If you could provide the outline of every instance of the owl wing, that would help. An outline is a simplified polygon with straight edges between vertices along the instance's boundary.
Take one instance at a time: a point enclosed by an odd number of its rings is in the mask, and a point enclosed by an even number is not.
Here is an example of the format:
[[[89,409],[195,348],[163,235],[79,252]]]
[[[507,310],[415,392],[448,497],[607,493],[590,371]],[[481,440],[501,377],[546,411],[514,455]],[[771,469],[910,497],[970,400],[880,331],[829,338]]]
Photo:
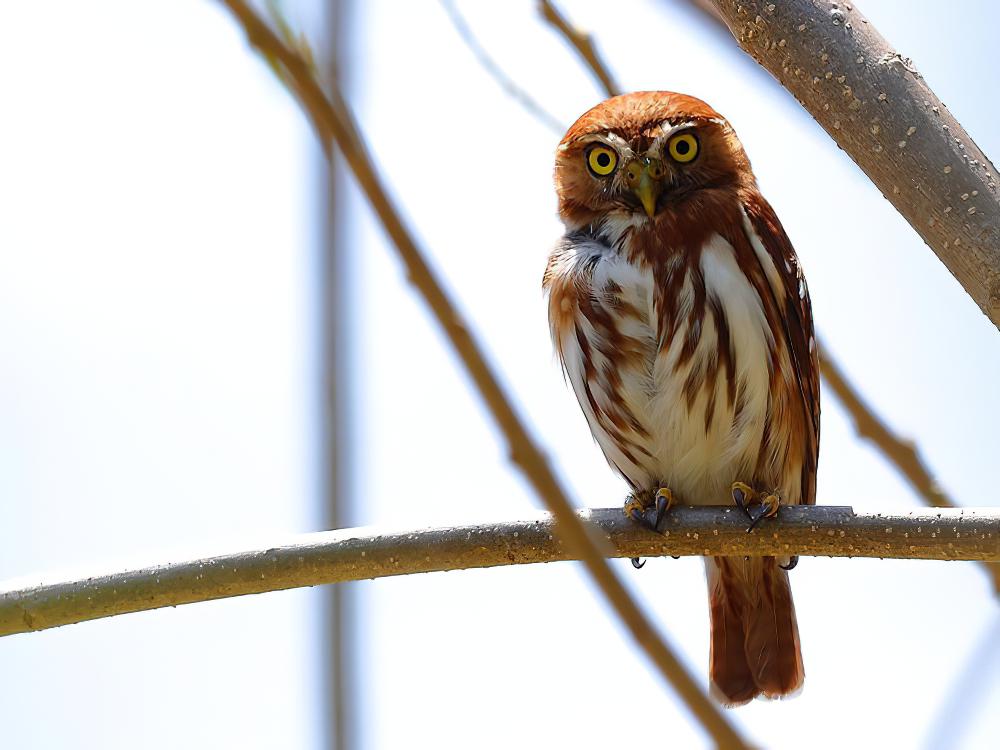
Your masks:
[[[744,208],[752,231],[769,256],[777,273],[777,279],[766,273],[779,309],[784,336],[795,373],[803,407],[806,433],[806,454],[804,458],[802,503],[815,504],[816,482],[820,430],[819,355],[814,333],[810,299],[806,282],[794,249],[773,209],[761,195],[755,194],[744,201]]]

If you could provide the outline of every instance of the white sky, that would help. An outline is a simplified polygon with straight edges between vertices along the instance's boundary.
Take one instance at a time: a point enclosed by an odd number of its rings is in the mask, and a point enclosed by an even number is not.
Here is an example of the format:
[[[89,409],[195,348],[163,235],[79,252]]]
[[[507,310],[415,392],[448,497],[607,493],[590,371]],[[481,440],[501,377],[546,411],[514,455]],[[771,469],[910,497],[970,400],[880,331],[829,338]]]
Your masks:
[[[6,4],[0,30],[0,415],[0,578],[71,566],[109,565],[318,528],[315,145],[295,106],[213,1],[78,3]],[[567,15],[594,33],[623,86],[685,90],[708,101],[732,121],[806,268],[820,332],[866,395],[897,430],[915,437],[944,486],[966,505],[993,505],[998,333],[894,210],[787,95],[673,3],[627,0],[617,4],[563,0]],[[550,177],[555,137],[521,111],[475,63],[436,2],[360,2],[351,96],[371,145],[405,212],[581,505],[618,505],[625,489],[606,467],[551,356],[539,283],[545,255],[559,232]],[[361,747],[709,746],[571,564],[413,577],[359,584]],[[0,716],[11,747],[320,747],[318,595],[294,592],[147,613],[0,640]],[[766,747],[992,747],[1000,727],[997,647],[998,610],[982,572],[968,564],[803,559],[793,578],[807,673],[806,689],[792,701],[753,704],[729,715]],[[353,225],[356,414],[355,521],[416,526],[521,516],[537,503],[505,458],[503,446],[357,195],[345,213]],[[865,0],[862,10],[919,68],[988,154],[1000,154],[992,81],[1000,6],[968,1],[943,14],[938,3]],[[567,124],[600,96],[561,41],[537,21],[532,1],[459,4],[493,57]],[[667,559],[618,568],[698,676],[708,668],[706,593],[700,561]],[[878,511],[918,505],[878,454],[857,442],[832,396],[825,395],[819,501]],[[978,666],[962,700],[946,702],[970,663]],[[301,2],[301,19],[314,18],[319,2]],[[935,735],[943,711],[955,724]],[[962,39],[961,56],[941,39]]]

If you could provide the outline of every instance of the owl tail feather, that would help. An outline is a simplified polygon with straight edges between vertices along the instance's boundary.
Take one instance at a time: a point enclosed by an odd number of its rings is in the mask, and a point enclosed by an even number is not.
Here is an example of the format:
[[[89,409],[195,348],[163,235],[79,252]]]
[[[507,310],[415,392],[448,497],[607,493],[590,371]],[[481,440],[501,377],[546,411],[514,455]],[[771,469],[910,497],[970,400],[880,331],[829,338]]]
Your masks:
[[[770,699],[788,696],[801,688],[804,676],[798,631],[788,576],[774,557],[754,558],[715,557],[706,559],[710,600],[711,637],[710,652],[711,693],[723,704],[730,707],[741,705],[760,695]]]

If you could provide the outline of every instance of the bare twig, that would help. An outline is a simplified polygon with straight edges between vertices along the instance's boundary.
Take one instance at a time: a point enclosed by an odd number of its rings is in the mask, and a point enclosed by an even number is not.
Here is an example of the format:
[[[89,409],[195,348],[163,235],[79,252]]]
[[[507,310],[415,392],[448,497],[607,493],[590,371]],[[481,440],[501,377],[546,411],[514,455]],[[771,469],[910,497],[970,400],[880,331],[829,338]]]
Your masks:
[[[621,92],[620,88],[611,73],[608,67],[598,53],[590,35],[574,27],[556,7],[550,0],[539,0],[538,7],[543,18],[555,28],[575,50],[601,85],[607,96],[614,96]]]
[[[579,555],[556,534],[557,526],[550,514],[525,520],[446,528],[390,532],[367,529],[348,529],[304,535],[291,543],[79,579],[31,585],[15,582],[0,585],[0,635],[28,632],[120,614],[201,601],[307,586],[408,574],[579,559]],[[681,555],[808,555],[946,560],[1000,560],[1000,509],[926,510],[901,514],[857,514],[848,506],[783,506],[777,519],[767,519],[755,532],[747,534],[747,517],[735,507],[678,506],[665,518],[662,535],[637,527],[616,508],[578,511],[574,519],[587,525],[614,557]]]
[[[244,0],[222,0],[244,28],[251,44],[284,68],[290,86],[308,113],[322,141],[335,141],[406,267],[411,281],[423,296],[464,365],[506,440],[513,463],[521,470],[558,521],[558,535],[580,559],[635,640],[721,748],[741,748],[748,747],[732,725],[699,687],[690,673],[671,650],[601,556],[606,549],[601,539],[593,537],[575,515],[571,504],[543,454],[512,407],[496,376],[454,305],[450,301],[394,207],[371,160],[346,105],[335,86],[325,94],[303,57],[276,35]]]
[[[928,505],[939,508],[953,508],[958,507],[935,480],[921,458],[914,443],[897,436],[890,429],[865,402],[821,344],[821,366],[823,376],[853,420],[857,432],[860,437],[871,441],[899,471],[906,479],[918,496]],[[995,592],[1000,595],[1000,565],[985,563],[984,568],[991,577]]]
[[[532,116],[556,134],[561,135],[565,129],[560,120],[550,113],[500,67],[487,52],[455,5],[453,0],[441,0],[442,5],[459,36],[479,63],[500,86],[506,94],[517,102]]]
[[[995,325],[1000,326],[1000,200],[995,167],[932,91],[911,62],[888,43],[859,11],[856,3],[833,3],[815,0],[711,0],[737,41],[754,59],[774,75],[857,164],[933,250]]]

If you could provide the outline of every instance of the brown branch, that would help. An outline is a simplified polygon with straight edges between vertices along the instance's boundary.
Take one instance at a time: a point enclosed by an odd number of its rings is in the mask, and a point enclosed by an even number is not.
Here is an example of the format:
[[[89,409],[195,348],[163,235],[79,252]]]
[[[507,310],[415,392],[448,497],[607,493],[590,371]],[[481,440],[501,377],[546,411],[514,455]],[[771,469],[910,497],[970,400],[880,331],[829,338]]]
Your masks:
[[[938,508],[954,508],[958,507],[935,480],[921,458],[913,442],[896,436],[865,402],[821,344],[821,367],[823,376],[851,417],[859,437],[873,442],[876,446],[906,479],[918,496],[928,505]],[[984,568],[991,577],[995,593],[1000,594],[1000,565],[985,563]]]
[[[464,365],[507,443],[512,462],[520,469],[557,520],[559,536],[584,565],[636,641],[721,748],[741,748],[748,747],[717,706],[708,699],[618,579],[602,555],[606,550],[605,541],[591,536],[579,519],[543,454],[512,407],[496,376],[455,306],[451,303],[392,203],[373,164],[346,105],[335,85],[325,94],[303,57],[281,40],[244,0],[222,0],[246,31],[250,43],[284,68],[291,88],[309,114],[317,133],[324,142],[335,141],[406,267],[411,281],[423,296]]]
[[[711,0],[740,46],[777,79],[857,164],[932,249],[995,325],[1000,326],[1000,205],[995,167],[933,92],[910,61],[894,49],[859,11],[856,3],[831,3],[824,0]]]
[[[528,92],[509,76],[495,60],[490,56],[457,8],[452,0],[441,0],[441,4],[460,38],[480,64],[509,97],[522,106],[529,114],[556,134],[561,135],[565,129],[559,120],[534,99]]]
[[[0,584],[0,636],[33,631],[127,613],[248,594],[406,574],[571,560],[580,556],[560,538],[552,515],[544,514],[532,519],[458,527],[390,532],[367,529],[348,529],[303,535],[291,543],[120,572],[26,586],[23,581]],[[573,518],[599,536],[612,556],[625,558],[670,555],[809,555],[946,560],[963,559],[1000,560],[1000,509],[926,510],[902,514],[857,514],[848,506],[784,506],[776,519],[766,519],[754,533],[746,534],[747,518],[734,507],[680,506],[672,510],[663,523],[661,535],[636,526],[617,507],[578,511]]]
[[[573,26],[559,10],[548,0],[539,0],[538,8],[543,18],[555,28],[575,50],[591,72],[597,78],[608,97],[620,94],[621,90],[611,73],[608,67],[598,53],[590,35]]]

